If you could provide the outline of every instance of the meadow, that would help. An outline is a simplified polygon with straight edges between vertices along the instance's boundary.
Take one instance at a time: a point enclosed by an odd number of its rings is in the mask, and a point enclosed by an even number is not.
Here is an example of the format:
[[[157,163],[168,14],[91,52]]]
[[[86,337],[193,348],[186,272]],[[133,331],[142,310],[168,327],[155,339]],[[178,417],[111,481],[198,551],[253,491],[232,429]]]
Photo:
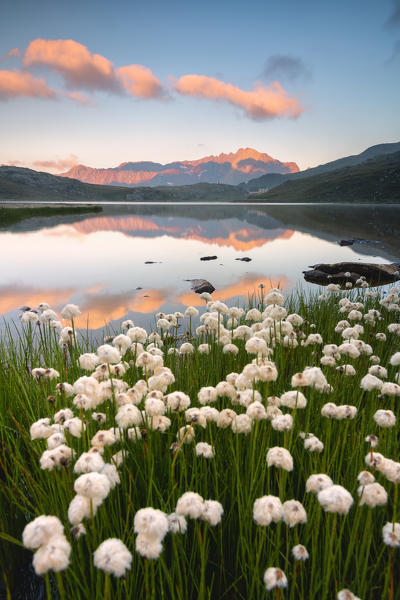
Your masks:
[[[13,598],[31,563],[41,583],[31,597],[89,600],[119,598],[240,600],[265,598],[338,600],[400,598],[399,556],[400,536],[398,486],[400,479],[398,421],[400,346],[399,289],[369,289],[362,280],[358,289],[338,290],[334,285],[315,293],[300,290],[285,300],[280,291],[260,288],[246,307],[229,307],[204,295],[204,309],[187,308],[185,314],[155,315],[152,333],[126,321],[105,340],[96,340],[90,332],[75,331],[74,321],[80,308],[69,304],[58,315],[45,303],[21,314],[22,326],[9,327],[0,342],[0,557],[5,598]]]

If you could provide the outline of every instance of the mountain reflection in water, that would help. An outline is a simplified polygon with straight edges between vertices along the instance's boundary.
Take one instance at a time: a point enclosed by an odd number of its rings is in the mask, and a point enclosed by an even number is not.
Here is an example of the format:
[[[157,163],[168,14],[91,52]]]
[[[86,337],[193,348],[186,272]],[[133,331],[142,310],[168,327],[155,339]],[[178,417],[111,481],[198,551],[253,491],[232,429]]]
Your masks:
[[[18,306],[27,305],[35,306],[43,300],[57,308],[68,302],[78,303],[83,311],[77,326],[97,329],[108,323],[131,317],[137,324],[148,325],[153,312],[180,310],[189,305],[202,305],[199,296],[191,292],[185,279],[206,278],[217,287],[213,297],[232,303],[243,302],[263,284],[268,288],[279,286],[289,293],[300,280],[305,287],[301,271],[318,262],[356,261],[391,262],[400,260],[400,207],[393,206],[234,206],[167,206],[115,206],[104,207],[102,214],[29,219],[0,232],[0,251],[9,258],[0,275],[0,313],[15,318]],[[345,237],[370,239],[377,243],[340,247],[337,242]],[[205,262],[199,261],[203,255],[217,255],[217,260]],[[245,256],[251,257],[251,262],[245,263],[234,259]]]

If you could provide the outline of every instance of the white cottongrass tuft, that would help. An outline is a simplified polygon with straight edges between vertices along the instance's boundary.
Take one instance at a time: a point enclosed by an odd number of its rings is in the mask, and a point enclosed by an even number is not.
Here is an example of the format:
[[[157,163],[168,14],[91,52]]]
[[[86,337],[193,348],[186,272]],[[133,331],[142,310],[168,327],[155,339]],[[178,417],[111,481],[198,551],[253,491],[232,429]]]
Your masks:
[[[266,458],[268,467],[274,466],[278,468],[281,468],[287,471],[293,471],[293,459],[289,451],[284,448],[278,446],[269,449]]]
[[[264,582],[267,590],[269,591],[275,588],[283,588],[287,587],[287,578],[285,574],[281,569],[272,567],[266,570],[263,577]]]
[[[299,545],[295,545],[292,549],[292,554],[295,560],[300,561],[304,561],[308,559],[309,558],[309,554],[305,546],[301,544],[297,544]]]
[[[400,546],[400,523],[393,523],[387,522],[384,526],[382,530],[382,534],[384,543],[394,548]]]
[[[299,501],[295,500],[289,500],[283,503],[283,519],[286,525],[293,527],[298,524],[302,524],[307,522],[307,514],[303,506]]]
[[[344,514],[348,513],[353,503],[353,499],[350,493],[343,487],[339,485],[333,485],[321,490],[318,494],[318,500],[319,502],[326,512]]]
[[[94,553],[94,565],[101,570],[117,577],[123,577],[126,571],[130,569],[132,560],[132,555],[122,541],[116,538],[109,538],[100,544]]]
[[[25,547],[29,549],[36,549],[47,543],[52,536],[63,535],[64,530],[61,521],[55,516],[41,515],[26,525],[23,531],[22,540]]]
[[[261,526],[268,526],[271,522],[278,523],[283,517],[283,507],[279,497],[268,495],[255,500],[253,508],[253,517],[256,523]]]

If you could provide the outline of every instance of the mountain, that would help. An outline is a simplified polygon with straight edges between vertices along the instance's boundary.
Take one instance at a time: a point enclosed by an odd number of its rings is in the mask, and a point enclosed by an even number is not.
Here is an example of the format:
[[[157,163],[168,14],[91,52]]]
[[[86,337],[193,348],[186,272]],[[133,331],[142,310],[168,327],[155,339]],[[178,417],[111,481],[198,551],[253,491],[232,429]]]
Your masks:
[[[369,148],[357,155],[353,155],[341,158],[306,170],[293,173],[281,174],[267,174],[239,184],[248,191],[269,190],[287,181],[304,178],[350,166],[354,166],[375,158],[400,151],[400,142],[396,143],[391,143],[375,145]]]
[[[144,184],[148,186],[179,185],[186,185],[198,183],[220,183],[232,185],[236,185],[243,181],[252,178],[269,173],[293,173],[300,170],[295,162],[282,162],[268,155],[249,148],[241,148],[235,153],[208,156],[194,161],[185,161],[163,164],[152,162],[125,162],[114,168],[98,169],[80,165],[74,167],[59,176],[77,179],[83,182],[102,185],[139,186]]]
[[[39,172],[25,168],[6,166],[0,166],[0,200],[21,201],[87,202],[105,201],[122,202],[127,201],[146,202],[225,201],[224,202],[245,200],[247,195],[245,191],[235,186],[220,184],[199,183],[190,186],[146,187],[140,187],[130,188],[104,185],[88,184],[77,180],[59,176],[55,176],[45,172]]]
[[[255,196],[258,200],[277,203],[282,202],[338,202],[349,203],[353,202],[388,203],[400,203],[400,151],[377,157],[358,164],[302,178],[293,178],[270,190]]]

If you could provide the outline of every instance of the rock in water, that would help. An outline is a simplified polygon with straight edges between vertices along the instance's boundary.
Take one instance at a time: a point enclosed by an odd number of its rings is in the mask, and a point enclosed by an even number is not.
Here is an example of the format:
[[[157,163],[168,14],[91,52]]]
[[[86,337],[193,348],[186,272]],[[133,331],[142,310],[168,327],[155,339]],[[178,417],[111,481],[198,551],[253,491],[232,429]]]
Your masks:
[[[200,294],[204,292],[207,292],[211,294],[214,290],[215,292],[215,287],[208,281],[204,279],[188,279],[184,281],[189,281],[191,284],[191,289],[196,293]]]
[[[303,271],[304,277],[306,281],[320,285],[326,285],[334,283],[344,287],[349,281],[354,286],[359,285],[355,283],[361,276],[371,286],[393,283],[400,279],[399,268],[396,263],[390,265],[386,264],[363,263],[341,262],[343,263],[325,264],[318,264],[311,266],[312,271]]]
[[[214,255],[212,256],[208,256],[200,257],[201,262],[202,261],[205,261],[216,260],[218,257]]]
[[[240,261],[246,262],[250,262],[252,259],[249,257],[243,257],[239,258],[235,258],[235,260]]]

